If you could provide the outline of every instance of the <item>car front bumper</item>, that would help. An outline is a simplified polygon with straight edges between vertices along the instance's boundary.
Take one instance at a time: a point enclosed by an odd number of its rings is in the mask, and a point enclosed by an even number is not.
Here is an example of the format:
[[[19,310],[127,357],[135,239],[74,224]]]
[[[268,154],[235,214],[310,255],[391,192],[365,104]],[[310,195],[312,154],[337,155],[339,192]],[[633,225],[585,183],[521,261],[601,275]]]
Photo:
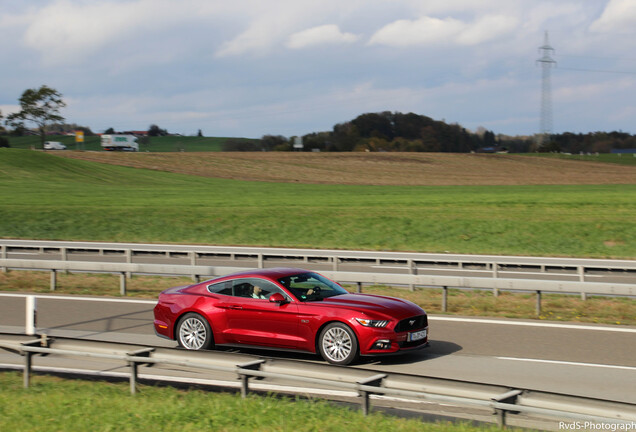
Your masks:
[[[360,355],[366,356],[373,355],[391,354],[396,352],[414,350],[428,346],[428,326],[413,331],[396,333],[395,331],[384,329],[375,329],[363,328],[360,335]]]

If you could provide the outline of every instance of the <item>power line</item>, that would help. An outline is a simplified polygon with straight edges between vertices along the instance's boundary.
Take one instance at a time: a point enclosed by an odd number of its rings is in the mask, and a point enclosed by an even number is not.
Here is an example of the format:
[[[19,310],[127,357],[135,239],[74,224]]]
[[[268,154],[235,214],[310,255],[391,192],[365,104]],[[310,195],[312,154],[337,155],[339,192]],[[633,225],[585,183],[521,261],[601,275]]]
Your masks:
[[[593,59],[600,60],[629,61],[636,61],[636,58],[626,57],[616,57],[594,56],[575,55],[565,54],[560,54],[556,56],[559,57],[570,58]]]
[[[580,71],[587,72],[606,73],[621,74],[632,75],[636,75],[636,72],[626,71],[601,70],[594,69],[578,68],[559,67],[560,70]]]

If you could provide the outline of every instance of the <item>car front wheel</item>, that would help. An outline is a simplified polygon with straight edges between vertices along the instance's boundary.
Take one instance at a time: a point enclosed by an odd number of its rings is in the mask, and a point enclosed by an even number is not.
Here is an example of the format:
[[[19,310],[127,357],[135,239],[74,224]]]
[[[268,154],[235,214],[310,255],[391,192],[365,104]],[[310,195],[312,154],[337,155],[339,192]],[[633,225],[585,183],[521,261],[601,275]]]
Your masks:
[[[343,365],[347,365],[353,362],[358,357],[358,344],[357,339],[352,329],[346,325],[341,323],[331,323],[324,328],[320,334],[319,341],[319,347],[320,353],[325,360],[332,364]]]
[[[201,315],[194,313],[188,313],[181,318],[177,327],[177,340],[180,346],[189,350],[199,350],[212,348],[213,343],[213,338],[211,328],[209,324]]]

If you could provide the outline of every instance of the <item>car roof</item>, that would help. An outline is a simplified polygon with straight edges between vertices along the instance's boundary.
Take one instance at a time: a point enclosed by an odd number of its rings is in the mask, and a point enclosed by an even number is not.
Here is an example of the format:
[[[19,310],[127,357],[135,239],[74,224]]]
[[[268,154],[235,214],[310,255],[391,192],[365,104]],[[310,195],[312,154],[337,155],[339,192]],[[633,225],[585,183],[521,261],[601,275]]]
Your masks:
[[[227,277],[257,277],[259,276],[272,279],[277,279],[283,277],[309,272],[309,270],[298,268],[277,267],[279,268],[255,269],[238,272],[224,276]]]

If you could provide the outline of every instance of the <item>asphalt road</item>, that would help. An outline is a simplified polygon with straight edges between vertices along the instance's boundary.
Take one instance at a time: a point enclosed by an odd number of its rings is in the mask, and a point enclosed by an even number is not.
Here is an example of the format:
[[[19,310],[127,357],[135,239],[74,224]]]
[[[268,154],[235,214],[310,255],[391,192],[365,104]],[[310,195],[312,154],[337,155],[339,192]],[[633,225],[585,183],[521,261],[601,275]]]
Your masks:
[[[431,348],[398,356],[364,359],[354,367],[411,374],[422,376],[447,378],[605,399],[636,404],[636,327],[568,324],[513,320],[478,319],[443,316],[430,316]],[[37,300],[37,333],[80,338],[142,344],[150,346],[175,347],[176,343],[155,337],[152,326],[154,301],[108,300],[87,300],[51,295]],[[0,298],[0,332],[24,332],[25,298],[2,294]],[[314,355],[276,352],[267,350],[242,349],[241,353],[284,359],[295,359],[312,362],[324,363]]]

